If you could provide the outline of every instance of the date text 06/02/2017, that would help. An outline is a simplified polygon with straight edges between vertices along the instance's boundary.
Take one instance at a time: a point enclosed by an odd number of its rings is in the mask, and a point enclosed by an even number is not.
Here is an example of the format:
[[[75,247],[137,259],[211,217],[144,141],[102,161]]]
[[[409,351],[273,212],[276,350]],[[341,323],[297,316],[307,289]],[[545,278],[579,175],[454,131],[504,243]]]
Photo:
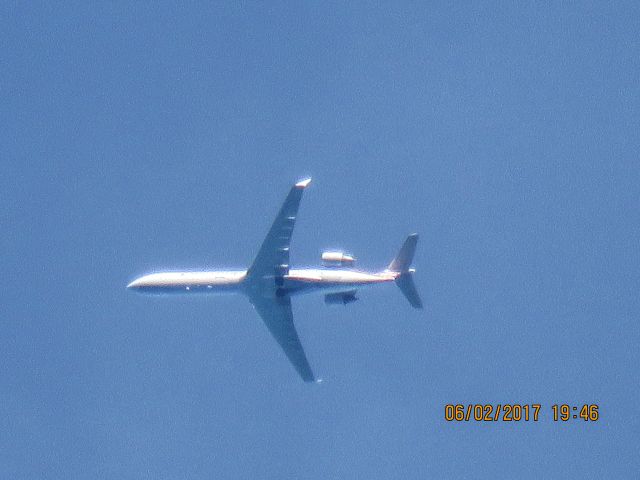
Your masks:
[[[542,404],[445,404],[444,419],[449,422],[467,422],[471,421],[486,422],[539,421]],[[552,420],[566,422],[570,420],[597,421],[599,417],[599,406],[595,404],[585,404],[572,406],[568,404],[555,404],[551,406]]]

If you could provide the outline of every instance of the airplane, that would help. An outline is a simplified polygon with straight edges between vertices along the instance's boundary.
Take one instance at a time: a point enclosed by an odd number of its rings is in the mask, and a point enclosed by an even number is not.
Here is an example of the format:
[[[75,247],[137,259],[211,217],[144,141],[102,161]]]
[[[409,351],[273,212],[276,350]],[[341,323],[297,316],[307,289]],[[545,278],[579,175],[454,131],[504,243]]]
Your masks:
[[[354,257],[343,252],[327,251],[322,254],[323,268],[290,269],[289,252],[292,235],[303,192],[312,180],[308,178],[293,185],[275,219],[252,264],[247,270],[233,271],[202,271],[160,272],[142,276],[129,283],[127,288],[143,293],[158,294],[176,293],[187,294],[241,293],[245,294],[304,382],[316,382],[315,378],[306,356],[294,325],[291,301],[292,296],[320,291],[325,293],[325,304],[347,304],[357,300],[355,295],[357,288],[394,281],[413,308],[422,308],[422,303],[413,280],[414,269],[410,268],[418,240],[418,234],[409,235],[396,256],[384,270],[377,272],[367,272],[355,269]]]

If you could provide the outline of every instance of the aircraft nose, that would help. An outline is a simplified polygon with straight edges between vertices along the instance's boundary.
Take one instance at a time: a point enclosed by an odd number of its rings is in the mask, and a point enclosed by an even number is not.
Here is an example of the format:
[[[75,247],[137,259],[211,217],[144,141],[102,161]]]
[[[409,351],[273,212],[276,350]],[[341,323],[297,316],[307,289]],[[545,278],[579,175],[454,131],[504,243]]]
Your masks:
[[[142,278],[138,278],[129,283],[127,286],[128,289],[134,289],[140,287],[142,283]]]

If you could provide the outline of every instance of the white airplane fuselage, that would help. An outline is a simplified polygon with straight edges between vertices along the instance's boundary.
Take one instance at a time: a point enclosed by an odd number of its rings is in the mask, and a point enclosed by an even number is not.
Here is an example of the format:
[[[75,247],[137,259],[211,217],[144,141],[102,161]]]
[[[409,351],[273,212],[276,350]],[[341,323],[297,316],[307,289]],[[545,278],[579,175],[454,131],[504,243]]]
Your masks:
[[[143,293],[156,294],[174,293],[179,294],[221,294],[246,293],[248,286],[245,281],[247,274],[246,270],[234,271],[202,271],[164,272],[151,274],[140,277],[131,282],[127,287]],[[394,281],[398,276],[398,272],[387,271],[372,273],[352,269],[338,268],[318,268],[316,269],[290,269],[288,274],[278,277],[274,277],[273,290],[283,294],[294,295],[319,291],[326,293],[339,293],[355,288]]]

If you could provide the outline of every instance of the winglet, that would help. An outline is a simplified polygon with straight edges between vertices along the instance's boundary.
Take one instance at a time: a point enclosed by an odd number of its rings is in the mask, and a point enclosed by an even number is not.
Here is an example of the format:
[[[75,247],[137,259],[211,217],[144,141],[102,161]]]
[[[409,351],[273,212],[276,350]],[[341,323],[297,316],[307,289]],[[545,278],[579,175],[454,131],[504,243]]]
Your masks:
[[[303,189],[307,187],[311,182],[311,178],[307,178],[295,184],[295,187],[299,189]]]

